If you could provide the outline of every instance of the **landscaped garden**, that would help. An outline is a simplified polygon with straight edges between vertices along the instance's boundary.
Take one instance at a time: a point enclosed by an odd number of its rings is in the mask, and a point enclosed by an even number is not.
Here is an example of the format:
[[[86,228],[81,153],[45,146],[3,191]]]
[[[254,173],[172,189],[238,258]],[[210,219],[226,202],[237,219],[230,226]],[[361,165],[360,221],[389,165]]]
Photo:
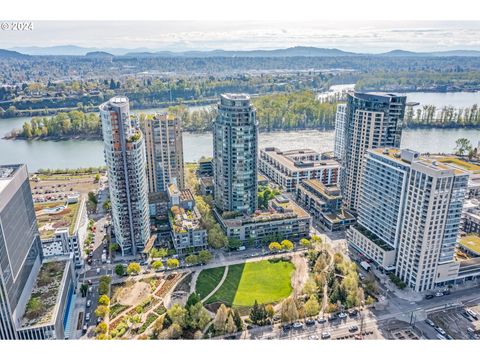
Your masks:
[[[229,306],[240,307],[252,306],[256,300],[260,304],[275,303],[289,296],[292,292],[291,277],[294,270],[294,266],[290,261],[278,260],[267,260],[256,262],[250,262],[229,266],[227,276],[218,290],[204,302],[209,303],[224,303]],[[196,291],[204,296],[210,292],[217,286],[223,275],[224,267],[205,270],[199,275],[196,286]]]

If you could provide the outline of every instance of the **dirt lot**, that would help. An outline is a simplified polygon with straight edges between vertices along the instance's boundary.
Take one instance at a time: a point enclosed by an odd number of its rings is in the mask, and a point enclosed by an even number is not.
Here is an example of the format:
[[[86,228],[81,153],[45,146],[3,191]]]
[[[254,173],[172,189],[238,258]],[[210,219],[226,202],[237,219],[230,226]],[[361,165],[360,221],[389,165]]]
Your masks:
[[[123,286],[119,287],[115,286],[114,292],[112,298],[112,304],[117,302],[123,305],[127,305],[131,306],[139,303],[146,299],[151,293],[151,288],[149,284],[140,280],[139,282],[126,282]]]
[[[473,327],[472,322],[466,319],[462,314],[465,310],[462,306],[454,309],[444,310],[433,313],[428,316],[436,325],[444,329],[446,333],[453,337],[455,339],[471,339],[466,329]]]

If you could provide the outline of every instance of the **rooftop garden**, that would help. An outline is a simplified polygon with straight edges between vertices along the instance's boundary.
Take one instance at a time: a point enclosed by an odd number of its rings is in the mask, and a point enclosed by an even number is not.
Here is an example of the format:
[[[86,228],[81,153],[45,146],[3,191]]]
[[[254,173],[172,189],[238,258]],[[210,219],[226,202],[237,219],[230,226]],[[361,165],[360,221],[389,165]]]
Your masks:
[[[177,206],[173,206],[170,210],[170,221],[175,232],[179,233],[180,232],[186,232],[188,228],[196,228],[200,225],[198,216],[196,215],[194,211],[186,210],[181,207]]]
[[[36,216],[41,238],[46,239],[51,238],[54,234],[56,229],[61,228],[68,228],[71,235],[74,232],[77,215],[80,207],[80,202],[68,204],[64,202],[57,202],[55,203],[44,203],[35,205]]]
[[[26,310],[23,319],[22,326],[30,326],[44,324],[52,321],[54,311],[65,267],[65,261],[59,261],[57,262],[52,262],[44,263],[41,268],[34,287],[32,291],[31,296],[26,306]]]
[[[368,239],[381,248],[386,251],[390,251],[394,250],[393,247],[392,247],[380,239],[374,234],[373,233],[362,226],[358,224],[354,225],[353,228],[357,230],[363,235],[367,237]]]
[[[443,163],[450,164],[457,166],[469,171],[480,172],[480,166],[470,162],[454,157],[444,157],[439,160],[439,161]]]
[[[460,238],[459,242],[462,247],[476,255],[480,255],[480,236],[476,234],[470,234],[466,236],[461,238]]]

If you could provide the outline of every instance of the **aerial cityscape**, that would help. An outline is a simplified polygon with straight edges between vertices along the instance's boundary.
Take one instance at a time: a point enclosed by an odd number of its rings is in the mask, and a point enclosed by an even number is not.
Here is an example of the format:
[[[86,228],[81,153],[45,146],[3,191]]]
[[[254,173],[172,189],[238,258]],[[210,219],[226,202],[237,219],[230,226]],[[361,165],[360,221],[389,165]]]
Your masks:
[[[204,46],[182,48],[179,44],[151,46],[125,44],[57,45],[29,44],[16,33],[17,41],[0,39],[0,318],[0,340],[312,340],[480,340],[480,54],[480,45],[472,47],[437,48],[385,49],[347,46],[335,48],[304,43],[283,47],[271,39],[273,48],[212,48]],[[455,39],[461,27],[480,32],[480,25],[445,22],[430,26],[445,26]],[[66,24],[39,20],[31,28],[47,35]],[[388,38],[384,23],[369,30]],[[289,24],[286,45],[298,35]],[[424,30],[425,45],[439,40]],[[107,33],[115,24],[103,23]],[[230,38],[224,28],[221,42]]]

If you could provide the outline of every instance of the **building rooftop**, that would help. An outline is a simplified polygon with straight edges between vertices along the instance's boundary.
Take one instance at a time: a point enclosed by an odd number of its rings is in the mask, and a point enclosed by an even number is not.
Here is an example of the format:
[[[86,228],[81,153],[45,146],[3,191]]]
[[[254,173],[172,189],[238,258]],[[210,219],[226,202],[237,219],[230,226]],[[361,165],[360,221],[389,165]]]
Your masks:
[[[457,157],[452,156],[450,157],[442,157],[438,158],[438,161],[442,163],[447,164],[451,167],[455,167],[466,171],[472,172],[476,174],[479,173],[480,175],[480,166],[471,162],[466,161]]]
[[[178,233],[182,232],[186,232],[189,230],[205,229],[201,223],[201,217],[196,208],[192,210],[187,210],[179,206],[171,206],[169,214],[169,218],[174,232]]]
[[[326,185],[317,179],[309,179],[301,181],[304,182],[302,183],[310,187],[314,190],[318,192],[324,197],[330,200],[334,200],[337,199],[342,198],[340,191],[340,188],[336,185]]]
[[[468,235],[460,238],[458,242],[459,243],[461,247],[475,255],[476,255],[480,256],[480,236],[476,234],[470,234]]]
[[[228,100],[250,100],[250,96],[248,94],[242,93],[224,93],[226,94],[222,94],[221,97]]]
[[[324,215],[328,220],[334,224],[340,222],[340,221],[351,220],[355,219],[355,217],[347,211],[342,209],[334,213],[332,213],[324,214]]]
[[[285,151],[281,151],[280,149],[273,147],[268,147],[261,150],[271,158],[289,170],[295,172],[313,169],[317,169],[327,167],[340,167],[339,163],[335,160],[327,159],[329,160],[322,160],[319,153],[311,149],[301,149]]]
[[[41,239],[48,239],[52,237],[57,229],[62,228],[68,228],[70,235],[74,233],[76,224],[76,222],[80,207],[80,202],[73,203],[61,202],[47,202],[45,203],[36,203],[34,207]]]
[[[0,168],[0,192],[2,192],[5,187],[6,187],[13,177],[16,172],[24,165],[1,165]]]
[[[379,237],[361,225],[359,224],[355,224],[357,225],[353,225],[353,228],[357,230],[375,244],[381,248],[386,251],[390,251],[394,250],[394,248],[380,239]]]
[[[56,305],[60,302],[59,297],[66,268],[69,264],[67,260],[58,261],[44,262],[41,267],[34,286],[31,293],[29,301],[27,303],[25,312],[21,321],[21,327],[27,327],[36,326],[51,323],[54,319]]]

